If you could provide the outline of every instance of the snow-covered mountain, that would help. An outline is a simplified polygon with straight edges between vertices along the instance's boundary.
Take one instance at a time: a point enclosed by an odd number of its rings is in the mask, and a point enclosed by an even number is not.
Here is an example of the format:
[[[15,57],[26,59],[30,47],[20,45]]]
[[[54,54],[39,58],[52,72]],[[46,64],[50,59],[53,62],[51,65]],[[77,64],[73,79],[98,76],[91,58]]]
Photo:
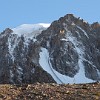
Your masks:
[[[44,82],[56,82],[61,84],[62,83],[87,83],[91,82],[98,81],[100,80],[100,24],[96,22],[97,23],[90,24],[82,19],[76,17],[72,14],[68,14],[63,17],[62,17],[58,20],[55,21],[50,24],[41,23],[37,24],[24,24],[15,28],[11,29],[8,28],[0,34],[0,83],[25,83]]]

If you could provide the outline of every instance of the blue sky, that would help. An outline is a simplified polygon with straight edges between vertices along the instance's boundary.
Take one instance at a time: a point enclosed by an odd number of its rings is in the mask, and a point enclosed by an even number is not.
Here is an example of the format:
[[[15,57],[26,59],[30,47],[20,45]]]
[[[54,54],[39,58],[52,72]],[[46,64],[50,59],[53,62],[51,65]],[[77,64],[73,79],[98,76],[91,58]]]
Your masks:
[[[43,23],[50,23],[55,20],[56,20],[61,17],[69,13],[73,13],[75,16],[80,17],[91,23],[96,21],[100,22],[100,0],[0,0],[0,31],[1,31],[8,27],[11,28],[15,27],[21,24],[26,24]]]

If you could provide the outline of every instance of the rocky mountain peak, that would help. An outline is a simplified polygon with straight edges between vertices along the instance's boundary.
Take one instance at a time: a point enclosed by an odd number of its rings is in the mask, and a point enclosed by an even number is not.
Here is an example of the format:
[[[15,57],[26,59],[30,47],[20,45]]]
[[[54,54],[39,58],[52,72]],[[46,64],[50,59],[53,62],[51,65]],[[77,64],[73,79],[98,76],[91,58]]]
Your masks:
[[[95,23],[91,25],[90,24],[79,17],[76,17],[72,14],[68,14],[63,17],[62,17],[55,21],[50,24],[35,24],[28,25],[30,24],[24,24],[15,28],[11,29],[7,29],[3,32],[1,33],[0,38],[0,83],[20,83],[20,84],[24,83],[45,82],[69,83],[87,83],[100,80],[100,40],[100,33],[100,28],[98,23]]]
[[[54,70],[55,70],[60,73],[56,73],[60,78],[62,73],[63,76],[62,77],[65,77],[65,80],[69,79],[70,82],[75,79],[75,82],[78,82],[78,74],[81,79],[81,76],[83,76],[83,80],[86,80],[87,82],[91,82],[91,78],[93,80],[100,80],[100,70],[98,62],[100,58],[96,56],[97,52],[100,53],[100,50],[97,48],[100,46],[97,46],[99,42],[97,42],[99,37],[95,35],[95,32],[100,32],[99,30],[96,30],[94,33],[93,29],[90,24],[82,19],[76,17],[75,18],[73,14],[68,14],[58,20],[54,21],[48,29],[40,34],[38,38],[40,39],[42,48],[43,47],[46,48],[49,53],[50,59],[49,57],[52,66]],[[72,77],[71,78],[71,79],[67,78],[66,76]],[[90,69],[92,72],[92,74],[90,74]],[[61,83],[65,81],[60,80]],[[94,51],[94,55],[93,53]],[[94,56],[95,54],[95,58]]]

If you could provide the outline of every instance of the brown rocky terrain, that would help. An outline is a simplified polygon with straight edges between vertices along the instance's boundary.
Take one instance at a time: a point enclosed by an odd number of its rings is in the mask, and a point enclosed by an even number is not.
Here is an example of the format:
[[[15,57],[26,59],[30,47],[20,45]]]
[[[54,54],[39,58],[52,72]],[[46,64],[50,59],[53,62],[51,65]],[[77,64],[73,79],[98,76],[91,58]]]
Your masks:
[[[34,84],[30,84],[26,85],[26,84],[21,85],[17,85],[3,84],[0,85],[0,100],[100,100],[100,83],[96,83],[84,84],[72,84],[74,85],[68,84],[62,84],[58,85],[60,84],[50,83],[45,83],[39,84],[41,83],[36,83]]]

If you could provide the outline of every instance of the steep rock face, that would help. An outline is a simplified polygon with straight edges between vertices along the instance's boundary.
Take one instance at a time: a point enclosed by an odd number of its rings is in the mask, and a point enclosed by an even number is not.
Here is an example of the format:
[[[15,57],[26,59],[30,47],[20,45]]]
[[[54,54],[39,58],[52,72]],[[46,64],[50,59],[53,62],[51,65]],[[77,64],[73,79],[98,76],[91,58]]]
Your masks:
[[[43,82],[47,82],[68,83],[86,83],[100,80],[100,24],[98,23],[94,23],[91,25],[87,22],[86,22],[82,19],[76,17],[72,14],[68,14],[52,23],[51,22],[50,28],[48,24],[44,27],[43,28],[43,24],[35,25],[27,25],[25,24],[13,29],[11,29],[7,28],[5,31],[0,34],[0,83],[26,83]]]

